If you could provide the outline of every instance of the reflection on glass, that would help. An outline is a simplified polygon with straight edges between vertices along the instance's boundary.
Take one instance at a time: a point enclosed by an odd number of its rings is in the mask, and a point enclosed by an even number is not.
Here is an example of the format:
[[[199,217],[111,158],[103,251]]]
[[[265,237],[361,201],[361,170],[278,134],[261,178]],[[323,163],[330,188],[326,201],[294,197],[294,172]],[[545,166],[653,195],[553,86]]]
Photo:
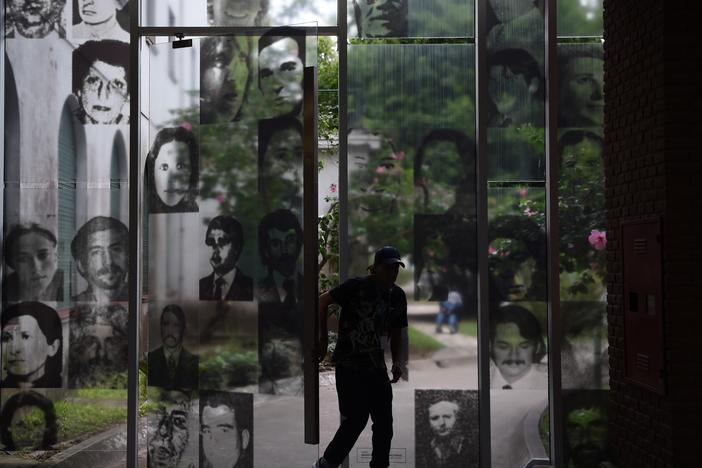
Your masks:
[[[192,131],[186,126],[162,128],[156,135],[153,145],[146,159],[146,186],[148,193],[148,208],[150,213],[166,213],[193,212],[199,210],[196,200],[199,175],[199,159],[198,144]]]
[[[45,301],[63,301],[63,271],[58,266],[57,239],[53,232],[35,223],[25,225],[16,225],[11,227],[4,240],[4,255],[5,265],[13,271],[4,278],[2,285],[3,297],[3,302],[30,301],[34,300]]]
[[[302,227],[296,215],[289,210],[280,209],[266,215],[261,220],[258,230],[261,262],[266,269],[266,276],[258,282],[256,296],[259,302],[274,302],[294,306],[303,299],[303,278],[299,268],[299,257],[302,251],[303,237]]]
[[[15,394],[6,400],[0,413],[0,439],[6,451],[19,451],[50,450],[57,441],[57,420],[53,402],[46,397],[34,391],[25,391]]]
[[[557,4],[558,24],[558,34],[561,36],[602,36],[603,32],[603,0],[558,0]]]
[[[1,317],[1,336],[0,345],[2,356],[2,378],[1,387],[6,388],[14,387],[29,388],[57,388],[62,386],[63,348],[63,332],[60,318],[55,310],[44,304],[36,302],[24,302],[4,308]]]

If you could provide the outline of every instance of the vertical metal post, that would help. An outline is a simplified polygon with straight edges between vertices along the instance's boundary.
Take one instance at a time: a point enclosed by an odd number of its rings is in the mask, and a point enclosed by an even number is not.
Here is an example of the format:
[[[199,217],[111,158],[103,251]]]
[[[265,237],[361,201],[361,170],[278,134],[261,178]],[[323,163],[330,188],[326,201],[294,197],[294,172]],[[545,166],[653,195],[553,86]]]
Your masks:
[[[475,49],[476,102],[477,206],[477,247],[478,285],[478,359],[479,415],[480,467],[485,468],[491,467],[491,432],[489,348],[489,314],[488,235],[488,210],[487,206],[488,188],[487,116],[488,108],[487,43],[487,16],[488,0],[476,0]]]
[[[318,320],[318,193],[317,146],[317,78],[316,67],[306,67],[304,71],[304,105],[303,109],[304,127],[303,195],[304,257],[304,334],[303,338],[304,364],[304,443],[315,445],[319,443],[319,379],[316,352],[318,348],[317,340]]]
[[[346,280],[348,276],[348,148],[348,61],[347,57],[348,37],[347,6],[347,0],[338,0],[337,11],[338,36],[337,41],[339,63],[338,72],[338,81],[339,145],[338,149],[339,153],[338,189],[339,199],[339,266],[340,282]]]
[[[138,433],[139,417],[138,413],[139,397],[139,324],[141,313],[141,264],[142,260],[140,236],[141,228],[140,216],[141,184],[140,143],[140,62],[141,38],[139,33],[141,5],[140,0],[132,0],[130,7],[130,40],[129,75],[131,84],[130,97],[130,128],[129,159],[129,254],[130,258],[128,275],[129,295],[128,335],[129,339],[128,352],[128,385],[127,452],[127,467],[134,468],[138,467]]]
[[[545,140],[546,168],[546,224],[548,275],[548,349],[550,420],[550,452],[551,465],[555,467],[563,467],[563,433],[561,387],[561,325],[560,302],[559,261],[559,214],[558,205],[559,159],[557,142],[558,120],[557,116],[559,95],[557,53],[557,0],[548,0],[546,4],[545,17],[545,46],[546,106],[546,136]]]

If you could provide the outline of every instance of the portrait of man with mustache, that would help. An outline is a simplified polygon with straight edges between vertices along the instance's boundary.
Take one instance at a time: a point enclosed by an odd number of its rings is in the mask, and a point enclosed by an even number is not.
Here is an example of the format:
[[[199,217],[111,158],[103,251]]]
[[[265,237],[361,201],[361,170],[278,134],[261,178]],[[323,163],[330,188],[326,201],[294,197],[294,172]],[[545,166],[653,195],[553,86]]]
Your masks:
[[[183,340],[186,324],[185,313],[179,305],[170,304],[163,308],[160,318],[160,331],[162,346],[148,353],[148,385],[170,389],[198,388],[198,357],[184,348]]]
[[[271,302],[293,307],[302,300],[303,276],[298,271],[298,260],[302,249],[303,237],[302,227],[296,215],[288,209],[279,209],[264,216],[260,222],[258,231],[259,243],[259,250],[261,261],[267,270],[267,275],[257,283],[257,297],[260,302]]]
[[[127,350],[128,346],[127,327],[127,320],[128,316],[126,308],[122,304],[100,305],[89,305],[83,304],[71,311],[70,324],[69,359],[69,388],[126,388],[127,382]]]
[[[541,361],[547,352],[539,322],[531,312],[523,307],[515,305],[504,305],[491,313],[490,322],[491,388],[506,389],[546,389],[548,384],[547,371],[547,365]]]
[[[128,261],[128,228],[120,221],[116,219],[102,216],[98,216],[91,219],[80,228],[71,242],[71,251],[76,263],[76,267],[81,276],[87,281],[88,287],[82,292],[72,298],[74,302],[82,302],[105,303],[116,301],[126,301],[128,297],[127,283]]]

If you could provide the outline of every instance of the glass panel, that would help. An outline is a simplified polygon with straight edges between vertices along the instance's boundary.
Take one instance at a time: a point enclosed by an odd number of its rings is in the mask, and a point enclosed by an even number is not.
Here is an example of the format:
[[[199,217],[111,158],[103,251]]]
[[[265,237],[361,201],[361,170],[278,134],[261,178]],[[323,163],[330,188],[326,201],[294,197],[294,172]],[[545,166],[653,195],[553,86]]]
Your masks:
[[[337,21],[337,0],[149,0],[142,3],[141,25],[146,26],[221,26],[228,27],[251,26],[280,26],[313,22],[323,26],[335,26]]]
[[[126,178],[128,166],[127,142],[129,134],[128,38],[124,12],[108,11],[109,27],[83,35],[82,20],[71,18],[64,2],[42,2],[29,9],[23,2],[6,2],[4,118],[3,261],[1,328],[0,415],[0,464],[10,466],[43,463],[53,466],[121,466],[126,459],[126,326],[128,315],[126,296],[128,217]],[[31,347],[20,346],[20,340],[32,343]]]
[[[401,270],[396,283],[405,290],[408,302],[407,338],[409,359],[404,379],[393,385],[394,433],[390,455],[391,466],[478,466],[477,321],[475,226],[476,198],[474,120],[474,49],[472,45],[359,45],[349,47],[349,199],[350,277],[364,275],[376,249],[390,242],[400,250],[407,268]],[[332,362],[320,378],[321,429],[323,446],[331,439],[340,422],[334,386]],[[349,456],[350,466],[366,466],[370,460],[371,434],[368,425]]]
[[[490,0],[488,16],[488,109],[488,150],[489,172],[488,199],[490,364],[492,454],[492,466],[500,468],[522,468],[535,459],[548,459],[548,448],[541,442],[548,439],[548,418],[543,417],[548,408],[547,304],[546,283],[547,275],[545,221],[545,134],[544,19],[542,5],[526,0]]]
[[[375,1],[359,0],[348,0],[348,37],[353,38],[379,38],[428,37],[441,38],[471,37],[474,33],[474,0],[379,0]]]
[[[145,160],[145,203],[144,234],[148,237],[144,259],[148,270],[147,301],[143,316],[145,385],[149,388],[143,405],[148,409],[145,448],[150,463],[178,462],[189,466],[222,466],[223,461],[246,467],[285,467],[311,464],[317,457],[317,447],[304,444],[302,353],[303,312],[302,227],[303,68],[316,62],[316,36],[306,36],[303,29],[280,27],[258,36],[222,36],[194,39],[191,47],[174,48],[168,43],[149,47],[149,150]],[[175,449],[164,452],[168,437],[173,437]]]
[[[565,438],[565,453],[567,462],[578,460],[594,465],[612,460],[607,435],[609,373],[606,309],[606,264],[605,251],[607,239],[605,211],[603,144],[603,52],[601,42],[587,44],[559,44],[558,49],[562,104],[558,134],[558,146],[560,162],[559,203],[561,253],[560,257],[561,307],[563,337],[561,350]]]
[[[558,0],[557,6],[558,16],[558,36],[602,36],[603,32],[603,0]]]

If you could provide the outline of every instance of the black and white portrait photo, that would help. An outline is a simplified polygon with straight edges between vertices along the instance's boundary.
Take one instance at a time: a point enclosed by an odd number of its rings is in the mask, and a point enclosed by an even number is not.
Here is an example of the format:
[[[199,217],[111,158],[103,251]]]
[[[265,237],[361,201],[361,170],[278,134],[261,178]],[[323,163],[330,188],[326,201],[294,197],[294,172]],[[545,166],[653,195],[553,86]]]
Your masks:
[[[195,437],[191,423],[193,402],[189,392],[174,390],[162,390],[153,402],[157,408],[147,415],[147,467],[152,468],[177,468],[187,455],[186,452]]]
[[[148,209],[150,213],[171,213],[198,212],[198,206],[196,199],[198,192],[199,170],[199,145],[193,132],[184,126],[163,128],[156,134],[152,147],[146,158],[146,188],[148,196]]]
[[[58,266],[57,239],[53,232],[37,224],[14,225],[6,235],[4,241],[4,257],[6,277],[2,283],[3,302],[34,301],[50,302],[63,300],[63,271]]]
[[[488,0],[488,35],[487,42],[489,48],[504,48],[507,44],[544,42],[544,25],[543,0]]]
[[[302,207],[303,173],[303,128],[301,122],[293,116],[286,116],[277,118],[259,121],[259,191],[262,195],[267,209],[282,208],[301,211]]]
[[[604,108],[604,64],[602,46],[598,44],[571,44],[558,46],[560,98],[559,127],[599,127],[603,126]]]
[[[130,0],[73,0],[73,15],[72,38],[79,40],[97,40],[110,39],[129,43],[130,39],[129,32],[125,30],[118,20],[118,12],[128,10],[127,6]]]
[[[256,296],[259,302],[268,302],[281,303],[293,309],[303,299],[303,277],[299,270],[299,258],[302,250],[303,240],[303,231],[297,216],[291,210],[279,209],[264,216],[259,224],[258,232],[259,250],[261,261],[267,272],[266,276],[258,282]]]
[[[169,304],[163,308],[160,314],[159,325],[159,331],[161,346],[148,353],[148,385],[170,389],[198,389],[198,356],[190,352],[182,345],[186,327],[186,318],[185,313],[181,307],[175,304]]]
[[[204,124],[214,123],[220,120],[227,121],[237,120],[248,95],[253,75],[251,51],[252,47],[252,38],[245,36],[238,37],[210,37],[202,40],[200,48],[200,122]]]
[[[69,363],[69,388],[126,388],[127,382],[127,354],[128,346],[127,325],[128,315],[125,304],[111,304],[109,305],[81,305],[71,311],[70,320]]]
[[[268,9],[270,0],[207,0],[208,23],[213,26],[258,26],[265,25],[265,19]]]
[[[8,0],[5,4],[6,22],[6,37],[13,38],[47,38],[52,36],[65,38],[65,25],[63,15],[66,0]]]
[[[516,48],[507,48],[488,53],[488,95],[490,99],[488,109],[488,124],[492,127],[505,127],[531,124],[536,127],[544,126],[544,82],[539,64],[528,50]]]
[[[258,41],[258,84],[268,109],[268,118],[290,114],[297,116],[302,108],[304,71],[306,50],[306,40],[304,32],[295,28],[285,27],[270,29]]]
[[[236,266],[244,246],[244,235],[241,223],[234,216],[224,215],[214,217],[209,223],[205,237],[205,243],[209,252],[209,263],[213,270],[210,274],[200,279],[199,284],[199,300],[234,301],[253,301],[253,280]]]
[[[72,299],[76,302],[91,302],[104,303],[116,301],[126,301],[128,297],[127,283],[128,263],[128,229],[122,222],[114,218],[99,216],[91,219],[78,230],[71,243],[71,251],[76,263],[76,267],[81,276],[87,281],[88,287]]]
[[[50,450],[57,441],[58,430],[56,413],[53,402],[45,396],[35,391],[30,390],[17,393],[8,398],[5,402],[0,413],[0,439],[5,451],[23,451]]]
[[[491,373],[490,384],[491,388],[508,390],[515,389],[546,389],[548,385],[547,363],[541,362],[546,355],[547,351],[541,325],[535,316],[527,309],[518,305],[504,305],[490,312],[490,352],[491,360],[490,365]]]
[[[406,37],[408,34],[408,8],[409,0],[378,0],[374,1],[360,0],[352,0],[355,22],[357,33],[359,38],[392,37]]]
[[[62,387],[63,335],[61,320],[56,310],[40,302],[22,302],[5,308],[0,317],[1,326],[0,347],[2,358],[2,377],[1,388],[58,388]]]
[[[611,461],[613,456],[609,432],[609,392],[605,390],[567,390],[563,392],[564,442],[564,453],[565,465],[569,468],[615,468]]]
[[[258,391],[262,394],[289,395],[299,396],[303,393],[302,342],[302,320],[295,317],[297,309],[274,303],[260,303],[258,314],[259,380]]]
[[[479,463],[478,390],[415,390],[415,436],[416,466],[426,468],[478,468]]]
[[[129,79],[129,43],[109,39],[98,41],[87,41],[73,51],[72,62],[73,71],[72,80],[72,90],[80,104],[78,119],[85,124],[129,124],[129,101],[131,85]]]
[[[211,468],[253,468],[253,395],[248,393],[240,393],[217,391],[201,391],[199,402],[200,434],[200,466]]]

